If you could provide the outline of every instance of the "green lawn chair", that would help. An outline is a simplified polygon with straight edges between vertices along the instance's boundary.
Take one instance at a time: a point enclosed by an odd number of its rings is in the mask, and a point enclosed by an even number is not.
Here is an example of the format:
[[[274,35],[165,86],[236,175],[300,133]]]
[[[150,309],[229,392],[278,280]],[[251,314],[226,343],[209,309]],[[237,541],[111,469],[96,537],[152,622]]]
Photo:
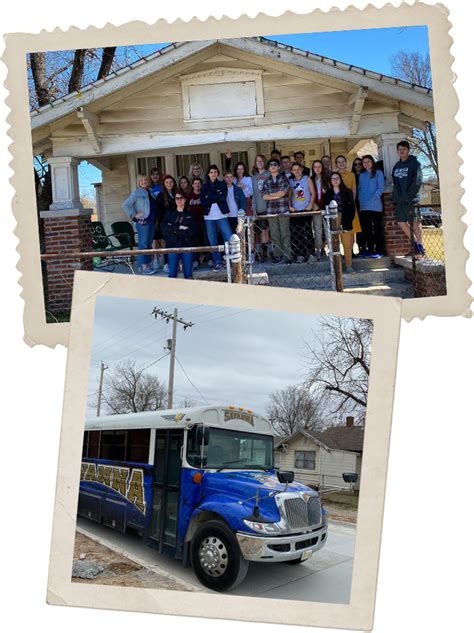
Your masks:
[[[107,234],[101,221],[91,222],[91,234],[93,251],[108,251],[113,252],[127,248],[133,249],[133,242],[131,242],[129,234],[125,233],[115,233]],[[131,257],[127,255],[122,257],[102,257],[98,256],[93,258],[93,264],[94,268],[101,269],[114,270],[116,265],[121,264],[132,265]]]

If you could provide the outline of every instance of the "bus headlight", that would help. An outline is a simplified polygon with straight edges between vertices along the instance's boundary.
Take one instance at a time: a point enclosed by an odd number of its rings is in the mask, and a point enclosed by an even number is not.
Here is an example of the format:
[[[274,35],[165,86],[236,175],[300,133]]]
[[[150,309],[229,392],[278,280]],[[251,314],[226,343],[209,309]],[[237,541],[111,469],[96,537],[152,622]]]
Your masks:
[[[254,521],[247,520],[243,520],[244,524],[254,531],[261,533],[268,534],[275,534],[280,532],[280,529],[277,524],[273,523],[266,523]]]

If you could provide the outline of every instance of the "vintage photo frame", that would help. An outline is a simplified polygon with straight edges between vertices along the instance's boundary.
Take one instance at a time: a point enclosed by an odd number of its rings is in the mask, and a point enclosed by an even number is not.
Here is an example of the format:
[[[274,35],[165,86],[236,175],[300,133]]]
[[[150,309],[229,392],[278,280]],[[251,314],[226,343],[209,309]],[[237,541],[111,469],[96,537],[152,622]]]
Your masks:
[[[464,209],[460,201],[462,195],[459,150],[456,135],[460,128],[455,119],[458,103],[453,84],[450,28],[447,9],[440,5],[432,6],[417,3],[413,6],[386,6],[380,9],[369,6],[362,10],[351,7],[344,10],[334,9],[328,12],[316,11],[306,15],[297,15],[289,12],[279,17],[260,15],[253,19],[246,16],[233,20],[225,17],[220,20],[210,18],[204,24],[196,19],[186,23],[179,20],[170,25],[164,19],[152,25],[136,22],[117,27],[109,25],[101,29],[91,27],[85,30],[73,29],[37,34],[11,34],[6,37],[7,44],[4,60],[8,68],[7,80],[9,115],[13,176],[11,180],[16,192],[13,205],[17,226],[16,233],[19,239],[21,283],[25,302],[25,339],[30,346],[41,342],[52,347],[59,342],[66,345],[69,323],[46,323],[45,315],[33,178],[33,173],[30,167],[32,156],[25,60],[28,51],[53,50],[167,40],[180,41],[287,33],[412,25],[424,25],[428,27],[433,80],[433,90],[438,138],[442,205],[448,210],[444,224],[447,295],[403,300],[402,316],[406,319],[431,315],[469,315],[471,299],[467,291],[470,284],[465,269],[468,254],[463,245],[465,226],[462,220]]]
[[[233,288],[218,283],[157,280],[152,291],[146,278],[125,279],[113,274],[101,276],[88,272],[76,272],[69,344],[54,517],[47,600],[51,604],[94,607],[208,617],[211,612],[217,617],[251,621],[352,628],[368,630],[372,627],[379,555],[400,320],[401,304],[400,299],[352,296],[343,298],[335,293],[326,293],[323,297],[312,292],[270,288],[263,296],[257,287],[241,286]],[[96,297],[104,296],[203,304],[275,311],[372,319],[374,323],[370,380],[361,479],[354,563],[350,604],[329,604],[259,598],[244,598],[220,594],[217,604],[216,595],[190,592],[184,602],[179,591],[102,586],[72,583],[71,576],[83,433],[89,383],[89,363],[92,341]]]

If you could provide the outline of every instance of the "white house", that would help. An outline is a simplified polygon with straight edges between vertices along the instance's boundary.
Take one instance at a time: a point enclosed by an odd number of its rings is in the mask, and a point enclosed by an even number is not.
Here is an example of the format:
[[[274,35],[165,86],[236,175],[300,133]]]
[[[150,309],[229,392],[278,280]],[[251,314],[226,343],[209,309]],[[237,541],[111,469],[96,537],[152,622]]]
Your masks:
[[[432,90],[259,37],[184,42],[171,45],[73,93],[58,99],[30,113],[34,153],[45,153],[52,170],[53,192],[52,212],[59,216],[62,211],[81,210],[77,172],[79,161],[86,160],[102,170],[102,183],[98,198],[99,217],[108,228],[113,221],[127,219],[120,205],[135,187],[137,173],[146,172],[154,165],[176,177],[186,174],[190,163],[199,162],[206,168],[211,162],[223,166],[223,152],[230,146],[235,157],[252,165],[257,152],[268,156],[274,145],[286,155],[303,149],[307,165],[324,154],[345,154],[350,161],[370,140],[376,144],[387,175],[396,160],[396,142],[408,135],[413,126],[420,128],[433,119]]]
[[[363,450],[364,426],[354,426],[352,418],[348,418],[345,426],[333,426],[321,431],[315,431],[304,429],[299,430],[290,436],[275,441],[275,449],[274,453],[275,465],[283,470],[291,470],[295,472],[295,479],[308,485],[324,487],[349,488],[349,484],[343,481],[343,473],[357,473],[359,478],[354,487],[357,491],[360,484],[361,467]]]

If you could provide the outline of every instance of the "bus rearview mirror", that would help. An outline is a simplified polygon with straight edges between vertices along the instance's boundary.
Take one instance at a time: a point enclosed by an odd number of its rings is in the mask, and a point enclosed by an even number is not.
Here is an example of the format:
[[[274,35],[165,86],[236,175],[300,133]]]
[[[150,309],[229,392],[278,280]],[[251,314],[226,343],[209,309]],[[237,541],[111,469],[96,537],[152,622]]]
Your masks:
[[[196,432],[196,441],[198,446],[204,445],[207,446],[209,442],[209,431],[210,431],[209,427],[202,426],[198,426]]]
[[[278,471],[277,473],[278,481],[283,484],[289,484],[293,482],[294,480],[294,472],[290,471]]]

